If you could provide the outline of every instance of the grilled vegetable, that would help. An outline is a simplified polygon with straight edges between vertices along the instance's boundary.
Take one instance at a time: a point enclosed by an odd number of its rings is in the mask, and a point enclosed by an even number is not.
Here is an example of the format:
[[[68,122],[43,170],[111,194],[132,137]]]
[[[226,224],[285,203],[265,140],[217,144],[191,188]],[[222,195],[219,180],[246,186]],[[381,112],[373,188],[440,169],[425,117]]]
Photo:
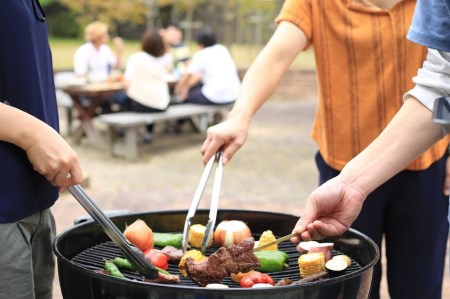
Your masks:
[[[158,267],[164,270],[168,270],[168,260],[167,256],[158,250],[154,249],[148,249],[144,251],[144,253],[145,257],[150,260],[151,263],[156,267]]]
[[[126,278],[120,271],[116,265],[113,262],[109,261],[105,261],[104,268],[105,270],[109,271],[110,275],[115,277],[122,278]]]
[[[327,269],[333,272],[340,272],[345,270],[348,266],[346,261],[342,259],[337,259],[333,258],[328,261],[327,261],[325,265],[326,269]]]
[[[214,233],[214,240],[219,246],[228,247],[239,243],[244,239],[252,237],[251,232],[247,224],[242,221],[238,220],[225,220],[220,222],[216,229]]]
[[[240,272],[236,273],[231,273],[230,276],[231,280],[237,283],[240,283],[240,280],[246,275],[253,271],[255,270],[253,270],[245,273]]]
[[[206,228],[206,226],[199,224],[195,224],[189,227],[189,236],[188,241],[191,246],[195,248],[201,248],[202,243]],[[209,245],[208,243],[208,247],[212,245],[212,238]]]
[[[175,247],[179,249],[182,247],[182,241],[183,237],[181,233],[160,233],[154,232],[153,235],[154,245],[162,247],[171,246]]]
[[[130,225],[126,227],[126,228],[123,234],[129,241],[142,251],[153,248],[154,244],[153,239],[153,233],[150,227],[141,219],[138,219]]]
[[[274,285],[274,281],[273,281],[272,277],[267,274],[262,273],[257,271],[253,271],[246,275],[242,278],[240,282],[240,286],[244,288],[249,288],[253,287],[253,285],[261,283],[267,284]]]
[[[298,260],[300,271],[300,275],[302,278],[315,274],[322,272],[325,270],[325,262],[324,255],[321,251],[320,253],[312,253],[304,254],[300,255],[300,256]]]
[[[350,258],[346,255],[337,255],[332,258],[333,259],[340,259],[344,260],[347,264],[349,266],[351,266],[352,262]]]
[[[131,263],[126,259],[124,258],[116,257],[111,261],[120,269],[124,269],[133,271],[134,270],[135,270]]]
[[[115,259],[114,257],[113,263],[120,269],[124,269],[128,270],[135,271],[135,269],[132,265],[128,260],[124,258],[116,257]],[[158,272],[168,275],[170,275],[170,273],[169,272],[154,265]]]
[[[260,237],[259,241],[258,246],[262,246],[263,245],[271,242],[276,240],[275,236],[274,235],[271,230],[266,230],[268,231],[264,231]],[[278,250],[278,245],[276,244],[274,244],[265,248],[263,249],[265,250]]]
[[[200,251],[196,250],[190,250],[186,252],[181,259],[178,267],[182,275],[185,277],[187,276],[186,268],[185,267],[186,259],[189,257],[195,260],[196,261],[200,261],[206,258]]]
[[[219,283],[212,283],[207,285],[206,284],[206,288],[219,288],[221,289],[226,288],[230,288],[227,285]]]
[[[281,271],[289,265],[286,264],[289,258],[286,252],[280,251],[264,250],[254,252],[260,262],[261,266],[256,270],[263,272],[276,272]]]

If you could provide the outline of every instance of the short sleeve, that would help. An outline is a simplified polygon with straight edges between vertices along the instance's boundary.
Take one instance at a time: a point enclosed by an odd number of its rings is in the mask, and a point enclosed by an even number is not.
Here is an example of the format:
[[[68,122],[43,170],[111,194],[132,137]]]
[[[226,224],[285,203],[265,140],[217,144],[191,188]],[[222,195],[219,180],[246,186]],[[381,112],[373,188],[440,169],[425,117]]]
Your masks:
[[[450,53],[429,48],[427,56],[422,68],[419,69],[417,75],[412,78],[416,86],[405,94],[404,99],[406,99],[409,95],[414,97],[430,110],[433,110],[435,100],[440,97],[450,95]],[[444,134],[448,134],[448,126],[443,126]]]
[[[312,35],[312,9],[311,0],[286,0],[279,14],[275,20],[277,26],[280,22],[285,21],[292,23],[301,29],[305,34],[308,40],[309,45],[311,43]]]

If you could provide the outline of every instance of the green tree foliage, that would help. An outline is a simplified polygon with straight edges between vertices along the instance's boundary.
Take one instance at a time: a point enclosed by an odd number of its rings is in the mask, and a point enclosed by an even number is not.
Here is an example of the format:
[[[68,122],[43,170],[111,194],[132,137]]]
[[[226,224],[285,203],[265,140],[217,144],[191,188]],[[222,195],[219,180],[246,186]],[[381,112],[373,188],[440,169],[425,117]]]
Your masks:
[[[118,25],[125,23],[143,24],[146,20],[146,15],[148,12],[148,7],[146,4],[147,0],[113,0],[115,1],[107,0],[79,0],[75,1],[71,0],[59,0],[61,2],[77,15],[76,22],[83,27],[90,22],[94,20],[99,20],[109,24],[111,33],[114,32]]]

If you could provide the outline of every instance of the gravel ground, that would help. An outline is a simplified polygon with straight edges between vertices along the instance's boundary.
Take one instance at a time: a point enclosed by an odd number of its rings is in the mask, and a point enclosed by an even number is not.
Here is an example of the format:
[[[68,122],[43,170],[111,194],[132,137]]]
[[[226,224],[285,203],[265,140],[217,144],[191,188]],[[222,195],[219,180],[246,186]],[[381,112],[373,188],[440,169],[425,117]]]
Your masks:
[[[283,101],[271,100],[256,114],[247,142],[230,163],[224,169],[219,208],[231,208],[272,211],[300,215],[307,196],[317,186],[317,172],[314,161],[316,147],[309,136],[315,108],[315,99],[305,99],[300,101]],[[85,189],[103,211],[113,210],[148,211],[178,209],[188,209],[203,169],[199,150],[204,138],[202,134],[187,133],[180,135],[164,134],[155,136],[153,142],[142,146],[140,160],[133,162],[109,157],[107,153],[93,148],[89,144],[73,145],[81,159],[83,167],[89,179],[89,186]],[[75,218],[86,213],[80,205],[68,194],[63,194],[53,209],[59,233],[71,227]],[[207,207],[211,196],[212,180],[211,178],[200,203],[200,208]],[[450,298],[450,290],[447,260],[445,284],[443,298]],[[54,299],[62,298],[57,277],[54,286]],[[382,298],[388,298],[385,283],[382,285]]]

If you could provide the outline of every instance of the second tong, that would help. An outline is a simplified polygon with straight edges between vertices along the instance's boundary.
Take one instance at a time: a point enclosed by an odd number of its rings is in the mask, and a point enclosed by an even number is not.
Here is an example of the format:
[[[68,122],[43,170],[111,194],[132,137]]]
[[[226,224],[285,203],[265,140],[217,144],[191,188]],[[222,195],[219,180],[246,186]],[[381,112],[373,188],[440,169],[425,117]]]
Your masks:
[[[210,206],[209,217],[203,239],[201,245],[201,252],[204,254],[208,245],[210,243],[215,225],[217,214],[222,176],[223,171],[222,150],[213,155],[206,165],[195,193],[185,220],[184,226],[182,246],[183,253],[188,249],[189,231],[193,217],[194,217],[202,195],[215,161],[217,160],[217,166],[214,181]]]

